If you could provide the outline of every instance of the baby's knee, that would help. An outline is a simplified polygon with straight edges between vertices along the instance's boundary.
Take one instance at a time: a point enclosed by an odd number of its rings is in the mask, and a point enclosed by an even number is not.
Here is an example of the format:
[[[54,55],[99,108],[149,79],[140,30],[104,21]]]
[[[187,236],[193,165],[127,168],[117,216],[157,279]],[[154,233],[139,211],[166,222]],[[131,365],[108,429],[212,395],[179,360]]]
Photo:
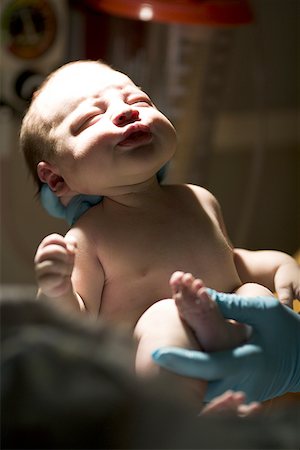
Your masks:
[[[146,310],[137,323],[134,331],[134,335],[138,342],[138,349],[141,350],[149,356],[151,352],[160,347],[169,346],[178,346],[193,349],[199,349],[199,346],[193,333],[185,324],[181,319],[174,300],[172,299],[167,299],[155,303],[151,307]]]
[[[165,299],[159,301],[155,303],[146,310],[139,319],[135,327],[134,333],[135,337],[139,339],[143,335],[146,333],[151,335],[153,334],[157,335],[160,331],[165,330],[168,328],[172,328],[176,323],[178,324],[181,322],[177,308],[174,299]]]
[[[257,283],[246,283],[237,288],[234,293],[241,296],[249,297],[264,296],[268,296],[273,295],[271,291],[267,288],[264,286]]]
[[[177,346],[190,349],[199,350],[199,346],[192,331],[184,324],[180,318],[174,299],[165,299],[167,300],[158,301],[145,311],[137,323],[134,333],[138,343],[136,357],[136,371],[139,376],[157,376],[162,370],[152,359],[152,352],[159,348],[171,346]],[[188,386],[188,392],[192,392],[193,397],[195,397],[195,391],[199,399],[203,398],[206,384],[198,380],[185,379],[177,375],[171,375],[179,382]]]

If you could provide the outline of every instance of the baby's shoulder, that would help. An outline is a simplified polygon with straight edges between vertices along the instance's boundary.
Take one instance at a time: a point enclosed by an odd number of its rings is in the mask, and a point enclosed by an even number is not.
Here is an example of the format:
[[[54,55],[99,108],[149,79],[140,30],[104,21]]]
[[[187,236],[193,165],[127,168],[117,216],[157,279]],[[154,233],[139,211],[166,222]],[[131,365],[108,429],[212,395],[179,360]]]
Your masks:
[[[185,186],[189,189],[198,197],[203,201],[214,201],[215,199],[215,198],[211,192],[204,188],[198,185],[190,184],[186,184]]]
[[[75,238],[81,247],[85,248],[89,251],[96,251],[96,243],[98,240],[99,232],[99,228],[101,228],[101,221],[97,220],[97,216],[94,215],[97,205],[81,216],[68,232],[67,234]]]
[[[168,185],[168,189],[172,192],[173,195],[179,198],[186,199],[191,196],[196,197],[199,202],[204,206],[213,207],[218,203],[216,199],[212,193],[206,189],[200,186],[191,184],[180,184],[176,185]]]

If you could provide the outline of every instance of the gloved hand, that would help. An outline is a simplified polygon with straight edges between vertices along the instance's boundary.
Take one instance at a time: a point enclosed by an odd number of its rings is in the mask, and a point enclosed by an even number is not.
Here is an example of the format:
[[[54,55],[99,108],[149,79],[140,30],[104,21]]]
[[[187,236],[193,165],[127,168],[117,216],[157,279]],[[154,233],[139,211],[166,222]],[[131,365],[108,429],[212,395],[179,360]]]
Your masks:
[[[155,362],[165,368],[182,375],[208,380],[208,387],[204,401],[209,401],[228,390],[243,391],[247,396],[247,401],[263,401],[290,392],[300,392],[300,316],[274,298],[268,297],[246,298],[231,294],[219,293],[211,289],[207,289],[212,298],[216,301],[223,316],[252,326],[253,330],[250,339],[246,344],[231,350],[209,353],[172,347],[157,349],[152,355]]]

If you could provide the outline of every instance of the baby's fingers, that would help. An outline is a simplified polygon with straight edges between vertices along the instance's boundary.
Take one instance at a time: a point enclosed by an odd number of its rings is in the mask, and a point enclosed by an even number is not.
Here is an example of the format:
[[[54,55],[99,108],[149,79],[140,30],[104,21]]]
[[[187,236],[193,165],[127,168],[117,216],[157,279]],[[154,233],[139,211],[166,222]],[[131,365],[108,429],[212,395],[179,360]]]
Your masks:
[[[50,297],[57,297],[64,294],[68,290],[72,287],[71,280],[69,276],[63,276],[62,274],[52,273],[45,273],[39,281],[40,292]]]
[[[74,255],[67,250],[66,246],[63,247],[63,246],[55,244],[51,244],[38,250],[36,254],[35,259],[34,261],[36,265],[44,261],[49,260],[54,262],[58,262],[60,261],[66,264],[68,264],[72,263],[74,259]]]
[[[64,240],[65,240],[67,250],[71,253],[74,254],[77,252],[77,243],[76,239],[72,236],[68,235]]]
[[[40,288],[43,292],[45,294],[53,297],[61,295],[68,289],[70,288],[72,269],[73,271],[74,256],[73,256],[65,252],[65,254],[61,254],[60,257],[62,259],[47,259],[46,255],[44,255],[46,259],[40,261],[36,263],[35,268],[35,272],[37,281]]]
[[[53,234],[46,237],[41,243],[37,251],[35,258],[35,271],[37,280],[40,290],[40,292],[50,297],[57,297],[63,295],[72,288],[71,277],[74,265],[75,257],[77,246],[76,240],[71,236],[64,237],[58,234]]]
[[[46,237],[40,244],[36,253],[34,262],[36,264],[47,259],[52,259],[69,261],[69,255],[73,256],[76,252],[77,248],[77,244],[75,239],[70,236],[66,238],[58,234],[53,234]]]
[[[56,274],[62,276],[62,277],[71,275],[73,267],[72,261],[68,261],[66,258],[70,258],[69,255],[62,255],[66,257],[65,258],[60,260],[58,259],[46,259],[41,261],[36,264],[35,268],[39,279],[42,279],[45,275]]]
[[[73,250],[75,247],[75,242],[65,240],[61,235],[51,235],[44,239],[37,252],[35,259],[35,271],[37,280],[40,286],[47,289],[56,284],[61,284],[62,280],[68,278],[70,279],[74,267],[75,251]],[[71,250],[67,247],[71,247]]]
[[[39,246],[39,249],[41,249],[48,245],[53,244],[62,245],[60,246],[66,247],[66,244],[64,236],[61,235],[56,233],[54,233],[45,237],[41,242]]]

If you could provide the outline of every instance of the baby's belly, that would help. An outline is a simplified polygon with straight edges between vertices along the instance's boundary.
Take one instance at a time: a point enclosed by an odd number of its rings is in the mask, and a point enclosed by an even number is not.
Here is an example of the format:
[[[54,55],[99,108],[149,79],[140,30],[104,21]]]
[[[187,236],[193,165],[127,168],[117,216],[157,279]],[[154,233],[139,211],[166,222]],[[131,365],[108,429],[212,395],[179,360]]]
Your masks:
[[[131,328],[133,328],[140,317],[148,308],[156,302],[163,299],[172,297],[171,291],[168,282],[168,278],[161,279],[157,279],[154,274],[149,274],[142,276],[139,274],[134,274],[130,279],[123,277],[119,277],[115,280],[107,283],[103,292],[100,313],[100,317],[110,322],[117,323],[121,323],[125,324]]]
[[[230,269],[230,264],[220,271],[210,265],[202,265],[198,263],[194,265],[190,260],[177,265],[169,265],[165,263],[163,271],[161,267],[157,270],[154,266],[140,270],[125,270],[116,274],[106,282],[102,297],[102,301],[100,311],[100,315],[106,320],[119,323],[124,323],[133,328],[140,317],[148,308],[156,302],[163,299],[172,298],[172,294],[169,282],[172,273],[176,270],[180,270],[191,273],[196,277],[201,278],[207,287],[211,287],[217,290],[225,292],[230,292],[237,287],[238,280],[235,272]]]

